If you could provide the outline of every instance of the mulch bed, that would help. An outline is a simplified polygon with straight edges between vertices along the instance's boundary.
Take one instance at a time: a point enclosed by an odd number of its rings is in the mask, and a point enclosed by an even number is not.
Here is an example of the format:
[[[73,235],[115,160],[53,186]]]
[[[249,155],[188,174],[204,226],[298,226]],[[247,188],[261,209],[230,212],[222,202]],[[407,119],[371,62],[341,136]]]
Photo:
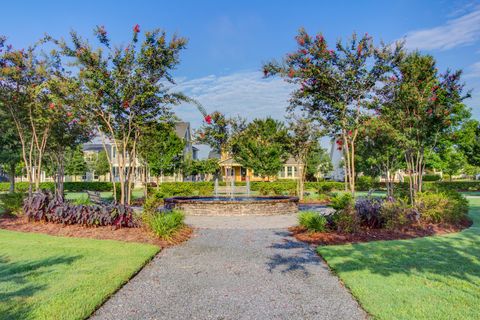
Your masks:
[[[189,239],[192,235],[193,229],[187,226],[179,230],[173,237],[171,241],[167,241],[160,239],[144,228],[120,228],[116,229],[110,226],[92,227],[88,227],[77,225],[65,225],[52,223],[38,222],[30,222],[24,217],[20,217],[9,215],[4,215],[0,217],[0,229],[4,229],[14,231],[40,233],[57,236],[100,239],[105,240],[105,239],[132,242],[146,243],[156,245],[163,248],[178,244]]]
[[[356,233],[352,234],[338,232],[334,231],[324,232],[311,232],[301,226],[290,227],[289,230],[296,239],[310,244],[319,245],[332,245],[354,243],[367,242],[381,240],[390,240],[407,239],[458,232],[471,226],[472,222],[467,220],[458,225],[433,224],[419,225],[415,225],[399,230],[373,229],[363,229]]]

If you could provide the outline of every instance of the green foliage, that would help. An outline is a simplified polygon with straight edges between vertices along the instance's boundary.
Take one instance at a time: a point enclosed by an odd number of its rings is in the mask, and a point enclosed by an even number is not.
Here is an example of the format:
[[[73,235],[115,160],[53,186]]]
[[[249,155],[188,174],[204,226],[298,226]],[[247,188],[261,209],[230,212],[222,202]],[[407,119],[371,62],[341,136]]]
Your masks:
[[[64,182],[65,192],[73,192],[94,191],[113,191],[113,184],[109,182]],[[29,186],[28,182],[17,182],[15,185],[15,190],[18,192],[27,192]],[[44,182],[40,184],[40,189],[45,190],[54,191],[56,185],[52,182]],[[0,183],[0,192],[7,192],[9,189],[9,183]]]
[[[347,233],[353,233],[357,232],[360,227],[360,220],[355,211],[353,207],[350,205],[336,212],[333,216],[333,224],[337,230],[337,231]]]
[[[354,203],[354,199],[351,193],[346,193],[342,194],[336,194],[332,199],[331,203],[331,207],[335,209],[336,210],[341,210],[345,209],[349,207],[353,207]]]
[[[246,127],[246,129],[236,135],[232,144],[232,151],[235,159],[246,168],[253,169],[255,175],[263,177],[274,176],[283,168],[285,162],[288,158],[289,139],[287,130],[281,122],[268,117],[267,119],[256,119]]]
[[[140,138],[138,150],[140,156],[148,166],[152,174],[156,176],[165,175],[170,175],[175,173],[175,169],[179,169],[183,159],[183,151],[185,147],[185,143],[176,133],[172,124],[161,122],[152,122],[144,126],[143,133]]]
[[[480,166],[480,122],[475,119],[471,119],[462,124],[461,130],[459,130],[452,135],[454,139],[459,148],[465,156],[466,159],[469,164],[476,167]]]
[[[17,214],[21,213],[22,208],[23,204],[23,201],[26,195],[23,193],[16,192],[18,193],[6,193],[0,194],[0,208],[4,210],[5,212],[10,213]]]
[[[385,229],[394,230],[400,228],[406,225],[411,222],[408,217],[412,214],[412,209],[406,200],[400,199],[395,200],[388,200],[383,202],[381,210],[381,216],[384,222]]]
[[[97,157],[94,163],[92,168],[96,175],[100,176],[108,174],[110,171],[110,166],[107,154],[104,150],[103,150],[97,154]]]
[[[218,172],[220,168],[218,159],[212,158],[213,159],[194,160],[184,161],[183,166],[183,173],[186,175],[213,174]]]
[[[184,222],[185,216],[183,212],[178,210],[174,210],[170,212],[164,212],[160,213],[156,212],[152,213],[144,213],[143,220],[145,224],[155,235],[164,240],[170,241],[174,235],[178,230],[184,226]]]
[[[87,172],[88,168],[87,164],[85,160],[83,151],[81,147],[82,146],[80,146],[76,148],[67,153],[67,157],[65,165],[65,172],[67,175],[78,176],[82,176]]]
[[[468,201],[460,193],[451,191],[453,192],[431,193],[419,193],[417,200],[416,207],[420,214],[420,220],[429,223],[458,223],[466,219],[468,211]]]
[[[425,174],[423,177],[423,181],[427,182],[428,181],[437,181],[441,180],[441,176],[437,174]]]
[[[299,213],[298,217],[298,221],[300,226],[304,227],[310,231],[315,232],[323,232],[326,230],[327,226],[327,219],[323,216],[317,212],[313,211],[303,211]]]
[[[318,178],[316,178],[319,174],[323,175],[327,174],[333,170],[333,166],[330,157],[328,153],[325,149],[320,146],[320,142],[318,142],[318,145],[309,152],[307,156],[306,163],[306,181],[314,181]]]
[[[370,176],[362,175],[357,178],[356,181],[357,190],[362,191],[368,191],[376,188],[377,184],[375,178],[374,178]]]
[[[288,182],[267,182],[256,184],[255,189],[258,190],[261,195],[294,195],[296,192],[296,184],[293,180]]]
[[[81,205],[86,206],[92,205],[92,203],[88,196],[82,195],[82,196],[77,198],[73,200],[73,204],[77,205]]]

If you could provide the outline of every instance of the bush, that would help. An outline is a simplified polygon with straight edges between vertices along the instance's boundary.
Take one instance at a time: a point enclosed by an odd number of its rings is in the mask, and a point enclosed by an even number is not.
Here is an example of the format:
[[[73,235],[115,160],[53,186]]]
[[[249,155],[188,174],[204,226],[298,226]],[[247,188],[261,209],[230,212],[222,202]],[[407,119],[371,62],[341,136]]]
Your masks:
[[[82,205],[75,205],[67,202],[63,202],[53,197],[49,192],[44,193],[37,193],[25,200],[23,208],[25,214],[29,220],[50,222],[57,223],[61,223],[67,225],[77,224],[87,226],[104,226],[127,227],[134,227],[138,225],[134,220],[133,210],[129,207],[122,205],[115,204],[103,206],[95,205],[88,206]]]
[[[437,174],[424,174],[422,178],[424,182],[431,181],[437,181],[441,180],[441,176]]]
[[[337,194],[332,198],[331,203],[332,208],[336,210],[342,210],[348,207],[353,207],[354,200],[353,196],[349,193],[346,193],[342,194]]]
[[[381,208],[381,216],[384,223],[384,227],[387,229],[392,230],[400,228],[406,225],[416,219],[416,215],[414,210],[409,206],[406,200],[400,199],[396,200],[392,199],[387,199],[387,201],[384,201]]]
[[[326,230],[327,220],[326,218],[317,212],[313,211],[304,211],[299,214],[298,219],[299,225],[309,230],[309,231],[322,232]]]
[[[425,192],[418,194],[416,207],[420,214],[420,220],[427,223],[458,223],[466,219],[468,212],[468,201],[462,195],[457,192],[449,191],[450,192],[432,193]]]
[[[90,191],[98,191],[100,192],[113,191],[113,184],[110,182],[64,182],[64,188],[65,192],[82,192],[87,190]],[[15,190],[18,192],[27,192],[29,187],[28,182],[17,182],[15,185]],[[52,182],[43,182],[39,184],[41,190],[48,190],[53,192],[55,189],[55,184]],[[9,189],[10,183],[0,183],[0,192],[7,192]]]
[[[356,180],[356,189],[359,191],[367,191],[378,188],[378,185],[374,177],[369,176],[361,175],[363,176],[359,176]]]
[[[6,193],[4,194],[0,194],[0,207],[8,213],[19,214],[21,211],[24,199],[26,195],[23,193]]]
[[[177,230],[184,226],[184,219],[185,217],[182,211],[176,210],[167,212],[155,213],[145,213],[143,216],[143,220],[145,224],[156,236],[165,240],[170,241]]]
[[[355,210],[351,205],[349,205],[343,209],[338,211],[333,215],[332,219],[332,223],[335,228],[340,232],[353,233],[357,232],[360,226],[360,222]]]
[[[383,225],[383,220],[381,215],[382,201],[381,199],[368,197],[369,198],[358,199],[355,205],[355,209],[361,224],[370,228],[381,228]]]
[[[214,191],[214,186],[212,185],[202,185],[198,187],[198,195],[201,196],[212,196]]]

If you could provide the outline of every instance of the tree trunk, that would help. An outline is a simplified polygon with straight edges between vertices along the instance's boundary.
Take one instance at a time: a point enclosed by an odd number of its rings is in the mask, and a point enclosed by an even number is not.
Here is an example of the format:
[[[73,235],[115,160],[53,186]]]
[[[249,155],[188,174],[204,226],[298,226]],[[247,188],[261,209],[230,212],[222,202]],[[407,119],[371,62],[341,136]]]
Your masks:
[[[10,168],[9,178],[10,182],[9,193],[14,193],[15,191],[15,172],[16,164],[11,162],[9,170]]]

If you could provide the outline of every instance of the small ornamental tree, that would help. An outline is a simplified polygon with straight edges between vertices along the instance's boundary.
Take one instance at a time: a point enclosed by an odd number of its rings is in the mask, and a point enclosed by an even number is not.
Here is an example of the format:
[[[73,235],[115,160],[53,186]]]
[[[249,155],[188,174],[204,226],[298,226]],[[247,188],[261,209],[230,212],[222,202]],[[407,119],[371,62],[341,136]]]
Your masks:
[[[329,47],[322,34],[312,37],[302,28],[296,37],[298,49],[290,54],[281,62],[274,61],[263,65],[263,72],[266,77],[277,75],[298,86],[291,96],[289,110],[304,110],[310,117],[318,122],[321,127],[326,129],[327,134],[336,139],[339,149],[343,150],[346,176],[345,178],[351,192],[355,192],[355,146],[360,126],[360,119],[370,104],[372,97],[376,92],[378,83],[382,81],[395,63],[401,50],[401,45],[397,44],[394,48],[382,44],[379,48],[374,47],[372,37],[367,34],[359,37],[355,34],[345,43],[338,41],[334,47]]]
[[[480,122],[475,119],[470,119],[463,124],[461,129],[455,133],[453,138],[460,151],[462,151],[465,156],[468,163],[472,166],[480,167]]]
[[[232,150],[234,157],[241,165],[254,171],[255,175],[265,178],[276,175],[282,168],[289,155],[290,142],[287,130],[283,123],[268,117],[267,119],[256,119],[247,125],[246,129],[242,131],[234,137],[232,144]]]
[[[54,50],[47,54],[40,54],[41,46],[46,39],[40,41],[27,49],[17,50],[8,45],[3,51],[5,41],[3,37],[0,41],[0,97],[2,108],[7,111],[17,132],[19,141],[22,147],[22,155],[29,184],[29,194],[31,194],[33,185],[38,191],[40,182],[43,161],[51,131],[59,116],[64,114],[63,104],[71,99],[71,76],[63,67],[58,53]]]
[[[0,166],[3,166],[8,173],[10,181],[10,186],[9,190],[10,194],[15,192],[15,177],[16,169],[21,160],[21,145],[18,138],[18,134],[12,121],[11,122],[11,118],[6,111],[2,106],[0,100],[0,127],[2,131],[0,135]]]
[[[410,197],[411,202],[415,203],[417,193],[422,191],[423,174],[425,169],[425,152],[432,149],[447,135],[452,135],[469,115],[468,111],[462,101],[471,95],[464,92],[464,84],[460,81],[461,71],[448,71],[443,74],[438,73],[435,60],[432,56],[413,52],[403,58],[399,66],[397,75],[392,77],[384,83],[380,97],[385,98],[381,102],[377,111],[402,137],[400,141],[404,153],[407,171],[410,175],[409,183]]]
[[[64,40],[56,41],[65,56],[71,58],[79,69],[79,74],[83,90],[88,96],[89,100],[84,109],[85,116],[96,122],[99,131],[103,133],[111,142],[116,151],[117,159],[108,159],[111,164],[115,161],[118,166],[120,188],[120,199],[116,199],[122,204],[129,204],[137,155],[137,145],[141,135],[143,124],[162,119],[168,119],[172,117],[170,106],[190,100],[182,94],[171,92],[168,85],[175,84],[171,72],[179,64],[179,54],[185,47],[187,42],[185,38],[174,36],[168,40],[166,33],[158,29],[144,33],[142,41],[139,41],[141,34],[139,25],[133,27],[130,42],[125,46],[111,46],[107,32],[103,26],[99,26],[94,30],[101,48],[94,48],[88,41],[83,39],[75,32],[71,32],[71,45]]]
[[[289,120],[289,127],[291,140],[290,151],[291,154],[296,160],[300,164],[299,169],[299,178],[297,181],[297,194],[300,200],[303,200],[304,192],[304,184],[306,177],[307,169],[306,171],[308,157],[317,146],[320,137],[320,133],[317,126],[315,126],[312,120],[308,118],[296,116],[292,114]]]

